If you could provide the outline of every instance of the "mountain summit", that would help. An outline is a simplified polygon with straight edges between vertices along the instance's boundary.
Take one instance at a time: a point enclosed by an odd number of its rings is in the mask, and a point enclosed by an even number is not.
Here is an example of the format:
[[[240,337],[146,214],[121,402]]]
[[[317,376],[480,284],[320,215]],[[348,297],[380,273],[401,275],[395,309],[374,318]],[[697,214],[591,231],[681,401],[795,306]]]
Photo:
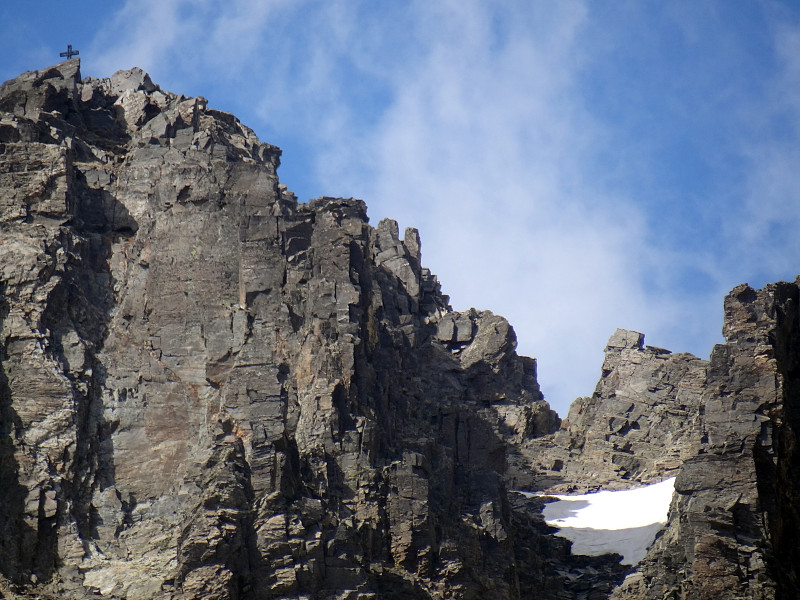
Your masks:
[[[371,227],[362,200],[323,197],[302,204],[277,178],[281,150],[261,141],[232,115],[209,108],[207,101],[162,91],[140,68],[119,72],[107,79],[82,78],[78,58],[10,80],[0,87],[0,531],[0,597],[62,599],[399,599],[796,598],[800,593],[798,430],[800,426],[800,292],[797,282],[775,284],[758,291],[740,285],[726,300],[726,344],[716,347],[709,361],[644,346],[642,334],[618,330],[611,338],[595,395],[577,400],[563,424],[539,393],[535,359],[517,356],[515,332],[505,319],[486,310],[452,311],[436,277],[423,267],[419,233],[386,219]],[[619,555],[582,556],[544,520],[542,509],[552,494],[635,488],[675,476],[675,490],[667,524],[641,563],[621,564]]]

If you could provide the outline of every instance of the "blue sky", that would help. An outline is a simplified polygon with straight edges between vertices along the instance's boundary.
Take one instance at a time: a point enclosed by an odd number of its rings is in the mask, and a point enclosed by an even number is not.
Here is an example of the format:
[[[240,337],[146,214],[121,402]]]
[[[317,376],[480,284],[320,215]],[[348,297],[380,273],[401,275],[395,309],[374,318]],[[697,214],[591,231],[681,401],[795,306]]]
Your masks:
[[[284,149],[280,179],[303,200],[325,194],[365,199],[373,224],[385,216],[421,230],[424,263],[437,274],[456,309],[485,308],[508,317],[517,332],[520,352],[539,359],[539,378],[548,400],[563,415],[574,397],[591,394],[601,369],[603,345],[617,326],[645,332],[647,343],[707,358],[713,344],[721,341],[722,296],[737,283],[763,284],[800,275],[800,82],[800,1],[693,1],[409,0],[405,2],[272,0],[130,0],[120,1],[6,0],[0,7],[0,80],[53,64],[69,42],[81,52],[83,76],[107,77],[115,71],[140,65],[165,90],[208,97],[211,107],[233,112],[265,141]]]

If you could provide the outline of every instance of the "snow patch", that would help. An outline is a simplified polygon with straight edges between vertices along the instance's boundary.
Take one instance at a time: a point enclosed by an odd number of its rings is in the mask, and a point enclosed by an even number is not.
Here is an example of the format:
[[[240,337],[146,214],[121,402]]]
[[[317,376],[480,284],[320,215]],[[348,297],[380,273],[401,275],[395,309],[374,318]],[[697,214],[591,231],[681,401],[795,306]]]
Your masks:
[[[641,561],[658,533],[665,525],[674,489],[674,477],[658,483],[630,490],[614,491],[601,491],[596,493],[579,495],[556,495],[557,501],[546,504],[542,512],[547,524],[559,528],[558,536],[564,537],[573,542],[572,550],[574,554],[596,556],[613,552],[623,555],[622,564],[634,565]]]

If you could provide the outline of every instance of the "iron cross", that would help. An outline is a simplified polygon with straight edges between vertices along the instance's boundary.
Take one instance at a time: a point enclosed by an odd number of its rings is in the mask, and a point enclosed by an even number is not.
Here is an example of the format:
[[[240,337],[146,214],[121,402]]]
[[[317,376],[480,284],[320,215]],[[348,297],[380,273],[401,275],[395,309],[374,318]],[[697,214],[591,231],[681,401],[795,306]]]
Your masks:
[[[71,44],[68,44],[66,52],[62,52],[60,53],[60,57],[65,57],[69,60],[74,56],[80,55],[78,50],[73,50]]]

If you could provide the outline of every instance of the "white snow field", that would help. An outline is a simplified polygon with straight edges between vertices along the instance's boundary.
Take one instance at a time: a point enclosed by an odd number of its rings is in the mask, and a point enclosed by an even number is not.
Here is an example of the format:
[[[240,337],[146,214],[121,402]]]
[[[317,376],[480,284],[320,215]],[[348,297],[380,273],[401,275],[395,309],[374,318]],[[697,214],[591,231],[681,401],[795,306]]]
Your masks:
[[[665,525],[674,489],[674,477],[658,483],[629,490],[600,492],[581,495],[555,495],[559,499],[544,506],[543,513],[546,523],[559,529],[558,536],[564,537],[573,542],[572,553],[595,556],[613,552],[623,555],[622,564],[634,565],[642,560],[657,534]]]

